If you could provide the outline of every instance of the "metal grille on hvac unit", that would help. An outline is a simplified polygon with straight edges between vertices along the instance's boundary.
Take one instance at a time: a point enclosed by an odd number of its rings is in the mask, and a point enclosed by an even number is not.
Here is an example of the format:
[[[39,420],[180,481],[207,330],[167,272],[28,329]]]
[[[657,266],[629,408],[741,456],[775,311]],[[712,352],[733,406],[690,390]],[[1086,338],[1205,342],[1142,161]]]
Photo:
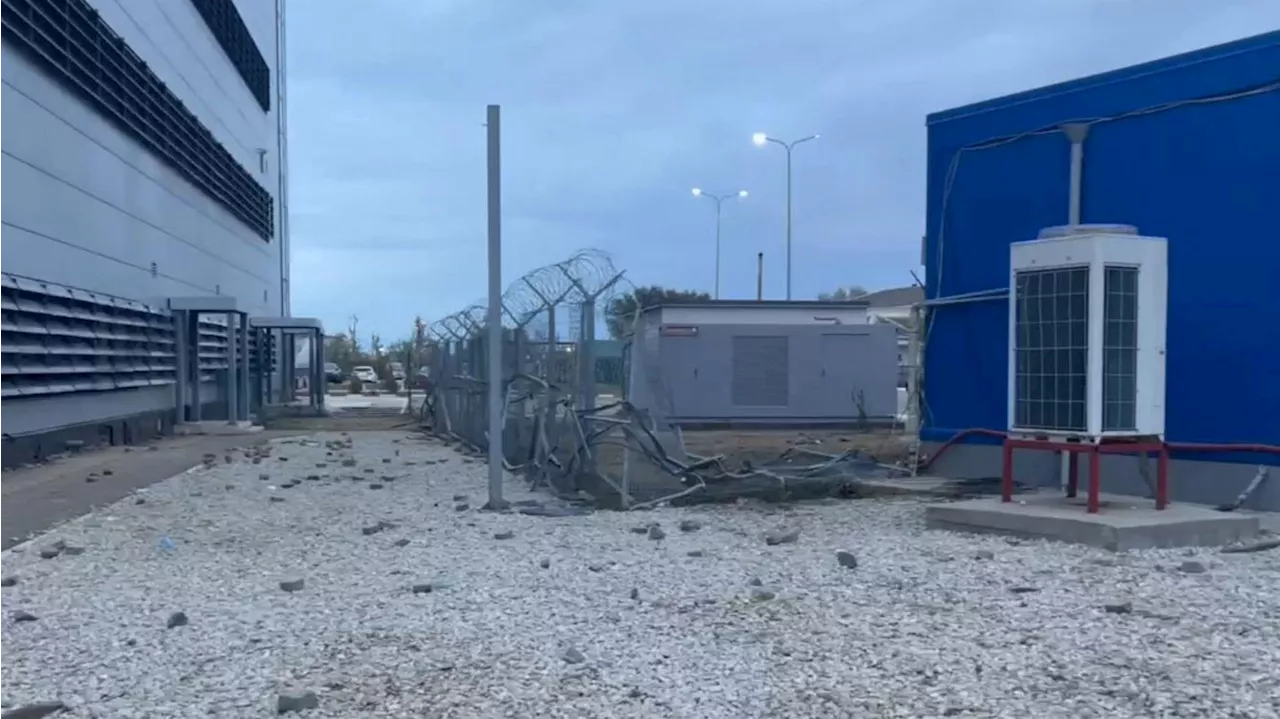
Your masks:
[[[1047,230],[1035,241],[1014,243],[1011,250],[1012,288],[1010,314],[1010,391],[1009,426],[1012,431],[1086,436],[1163,434],[1165,304],[1167,295],[1164,239],[1139,237],[1131,228],[1081,226]]]

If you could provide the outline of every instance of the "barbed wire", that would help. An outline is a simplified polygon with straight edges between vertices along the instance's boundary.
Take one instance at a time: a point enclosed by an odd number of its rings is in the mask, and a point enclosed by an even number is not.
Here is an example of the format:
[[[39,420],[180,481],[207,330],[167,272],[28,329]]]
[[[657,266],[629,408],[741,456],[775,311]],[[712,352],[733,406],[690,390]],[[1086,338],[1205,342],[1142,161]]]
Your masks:
[[[568,302],[603,301],[606,306],[616,292],[616,285],[620,275],[608,253],[597,249],[586,249],[576,252],[568,259],[531,270],[510,284],[502,296],[503,311],[502,316],[503,325],[510,328],[525,326],[535,317],[553,307]],[[481,301],[431,322],[429,331],[440,339],[455,339],[471,335],[482,330],[486,322],[487,302]]]

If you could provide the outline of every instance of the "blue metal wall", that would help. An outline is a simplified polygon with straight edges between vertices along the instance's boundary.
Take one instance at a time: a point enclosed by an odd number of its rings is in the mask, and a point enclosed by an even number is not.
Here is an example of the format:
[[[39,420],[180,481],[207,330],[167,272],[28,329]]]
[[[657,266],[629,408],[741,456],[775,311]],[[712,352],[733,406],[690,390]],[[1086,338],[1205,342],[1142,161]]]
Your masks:
[[[1008,287],[1010,242],[1034,238],[1040,228],[1067,223],[1070,142],[1057,127],[1066,122],[1092,122],[1085,145],[1082,222],[1135,224],[1141,233],[1169,237],[1169,292],[1167,432],[1170,441],[1280,443],[1280,31],[1224,45],[939,113],[928,117],[927,297],[932,299]],[[936,307],[926,341],[924,441],[942,441],[969,427],[1006,427],[1007,304],[997,300]],[[1234,456],[1213,459],[1263,461],[1260,457]]]

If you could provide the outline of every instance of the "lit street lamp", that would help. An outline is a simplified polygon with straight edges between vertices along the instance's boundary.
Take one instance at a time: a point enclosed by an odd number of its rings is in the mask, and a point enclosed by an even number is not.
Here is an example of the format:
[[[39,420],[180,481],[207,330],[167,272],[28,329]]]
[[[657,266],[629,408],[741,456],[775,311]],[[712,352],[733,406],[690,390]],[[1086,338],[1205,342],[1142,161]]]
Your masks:
[[[786,197],[786,257],[785,261],[786,275],[786,300],[792,300],[792,151],[795,146],[805,142],[818,139],[818,134],[805,137],[790,142],[786,142],[769,136],[761,132],[753,133],[752,140],[756,146],[763,147],[768,143],[772,143],[782,146],[786,151],[786,174],[787,178]]]
[[[705,192],[699,188],[692,188],[693,197],[705,197],[715,202],[716,210],[715,255],[715,268],[714,299],[720,299],[721,257],[721,211],[723,202],[728,199],[735,198],[745,198],[749,194],[745,189],[730,195],[718,195]]]

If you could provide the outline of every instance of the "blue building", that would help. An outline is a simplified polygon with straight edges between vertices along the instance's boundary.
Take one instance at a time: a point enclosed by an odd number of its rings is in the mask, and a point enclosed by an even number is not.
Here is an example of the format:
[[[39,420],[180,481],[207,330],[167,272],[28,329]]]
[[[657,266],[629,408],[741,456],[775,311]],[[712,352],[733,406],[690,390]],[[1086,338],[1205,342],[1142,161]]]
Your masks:
[[[1086,124],[1078,220],[1083,223],[1121,223],[1169,240],[1169,273],[1166,422],[1168,442],[1190,446],[1174,452],[1171,479],[1173,500],[1219,503],[1232,500],[1265,465],[1280,465],[1280,455],[1241,450],[1241,445],[1280,445],[1280,156],[1280,30],[1223,45],[937,113],[927,117],[928,151],[926,262],[928,299],[934,303],[925,340],[922,436],[927,452],[973,428],[1006,428],[1009,244],[1035,238],[1041,228],[1068,223],[1072,146],[1063,125]],[[935,471],[964,476],[998,476],[1001,463],[998,437],[966,434],[939,456]],[[1146,495],[1135,458],[1111,456],[1103,465],[1103,491]],[[1053,454],[1020,452],[1015,467],[1020,479],[1057,484],[1060,463]],[[1254,498],[1254,504],[1280,510],[1280,468]]]

